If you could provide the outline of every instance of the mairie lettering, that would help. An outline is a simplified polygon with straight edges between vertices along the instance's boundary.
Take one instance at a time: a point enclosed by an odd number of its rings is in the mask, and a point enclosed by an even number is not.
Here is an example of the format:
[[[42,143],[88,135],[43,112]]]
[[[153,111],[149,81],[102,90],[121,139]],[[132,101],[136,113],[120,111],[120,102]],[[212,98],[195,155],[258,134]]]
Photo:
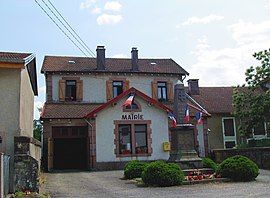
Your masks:
[[[125,115],[127,114],[123,115],[122,114],[122,119],[125,120],[143,120],[143,115],[139,114],[133,114]]]

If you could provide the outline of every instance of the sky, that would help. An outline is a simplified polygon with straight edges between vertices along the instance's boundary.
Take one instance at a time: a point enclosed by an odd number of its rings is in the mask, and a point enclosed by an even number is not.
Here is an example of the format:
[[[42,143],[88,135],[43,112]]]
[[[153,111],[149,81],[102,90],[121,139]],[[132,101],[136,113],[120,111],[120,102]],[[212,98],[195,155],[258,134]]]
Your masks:
[[[179,0],[150,0],[144,1],[138,0],[50,0],[89,47],[95,53],[97,45],[104,45],[106,49],[106,57],[130,57],[131,47],[138,47],[140,58],[171,58],[191,74],[186,79],[199,79],[199,86],[234,86],[244,83],[246,69],[253,65],[258,65],[253,56],[254,52],[270,49],[270,0]],[[36,107],[41,107],[45,100],[45,83],[44,76],[39,72],[45,55],[59,55],[84,56],[80,50],[74,46],[40,8],[34,0],[0,0],[0,51],[25,52],[31,52],[36,55],[37,61],[39,96],[35,98],[35,118],[40,117]],[[43,1],[48,4],[48,0],[36,0],[44,7]]]

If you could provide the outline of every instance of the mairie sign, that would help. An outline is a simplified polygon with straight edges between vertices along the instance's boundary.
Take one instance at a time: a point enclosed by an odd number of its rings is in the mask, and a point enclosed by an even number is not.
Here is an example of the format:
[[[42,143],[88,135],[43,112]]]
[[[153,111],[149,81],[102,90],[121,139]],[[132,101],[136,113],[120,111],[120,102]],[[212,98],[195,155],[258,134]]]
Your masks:
[[[122,115],[122,120],[143,120],[143,115],[138,113],[139,114],[127,114],[129,115],[126,114]]]

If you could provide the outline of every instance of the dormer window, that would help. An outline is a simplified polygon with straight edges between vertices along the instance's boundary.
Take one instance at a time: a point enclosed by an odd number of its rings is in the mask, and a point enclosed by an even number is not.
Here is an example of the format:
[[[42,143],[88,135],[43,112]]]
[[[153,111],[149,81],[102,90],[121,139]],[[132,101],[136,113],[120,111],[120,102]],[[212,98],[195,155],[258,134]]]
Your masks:
[[[123,112],[141,112],[141,107],[140,103],[136,100],[133,100],[132,104],[129,106],[124,106],[123,108]]]
[[[123,92],[123,81],[113,81],[113,97],[115,97],[119,95]]]
[[[65,100],[68,101],[76,101],[76,80],[66,80],[66,87]]]

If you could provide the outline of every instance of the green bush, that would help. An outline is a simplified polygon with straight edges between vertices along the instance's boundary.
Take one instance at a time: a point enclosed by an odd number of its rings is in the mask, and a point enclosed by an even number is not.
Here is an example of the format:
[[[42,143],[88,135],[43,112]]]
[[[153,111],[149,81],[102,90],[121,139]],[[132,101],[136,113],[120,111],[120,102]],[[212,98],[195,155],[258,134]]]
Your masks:
[[[134,160],[129,162],[125,165],[124,170],[124,177],[127,179],[140,178],[142,173],[148,164],[144,162],[141,162],[137,160]]]
[[[234,181],[250,181],[255,180],[259,173],[259,169],[257,165],[251,160],[248,158],[243,156],[237,155],[238,156],[230,157],[228,158],[221,163],[218,167],[218,173],[220,173],[222,177],[229,178],[233,180]]]
[[[165,162],[161,161],[157,161],[149,164],[142,174],[142,178],[143,182],[147,185],[156,186],[169,186],[180,185],[184,179],[184,175],[182,171],[178,165],[176,164],[170,163],[166,164]]]
[[[208,158],[204,158],[202,159],[203,165],[205,168],[210,168],[214,170],[216,173],[217,169],[218,166],[217,165],[212,159]]]

